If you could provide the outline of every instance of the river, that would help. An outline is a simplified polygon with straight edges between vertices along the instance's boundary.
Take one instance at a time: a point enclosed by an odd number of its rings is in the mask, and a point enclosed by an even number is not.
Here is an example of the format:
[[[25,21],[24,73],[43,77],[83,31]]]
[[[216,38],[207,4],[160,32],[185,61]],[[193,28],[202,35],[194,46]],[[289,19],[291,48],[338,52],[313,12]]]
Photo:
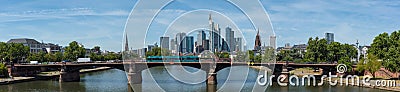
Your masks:
[[[61,83],[56,80],[39,81],[35,81],[5,85],[0,85],[0,92],[26,92],[24,91],[33,92],[126,92],[129,90],[128,88],[126,76],[125,72],[120,70],[114,69],[108,70],[83,74],[81,76],[81,82],[63,82]],[[184,75],[178,75],[170,76],[171,71],[167,71],[164,67],[156,67],[142,71],[143,80],[143,84],[140,85],[143,92],[166,91],[170,91],[177,92],[175,91],[192,92],[204,92],[209,90],[206,83],[204,82],[193,84],[188,84],[181,81],[175,80],[175,78],[185,78]],[[227,68],[222,70],[217,73],[218,83],[216,87],[219,91],[226,91],[230,92],[235,91],[251,91],[256,81],[255,80],[257,77],[257,70],[251,68],[243,67],[234,67],[232,68]],[[267,88],[267,92],[369,92],[384,91],[382,90],[374,89],[357,87],[349,86],[324,86],[312,87],[314,86],[306,87],[302,86],[298,87],[283,87],[274,85]],[[204,78],[189,76],[188,78],[196,81],[200,81],[204,79]],[[184,68],[191,72],[195,72],[198,70],[190,67],[186,67]],[[158,85],[153,84],[152,78],[155,78]],[[248,72],[248,75],[242,73],[244,72]],[[173,65],[169,68],[175,68]],[[198,74],[202,74],[201,70]],[[182,80],[187,81],[189,80]]]

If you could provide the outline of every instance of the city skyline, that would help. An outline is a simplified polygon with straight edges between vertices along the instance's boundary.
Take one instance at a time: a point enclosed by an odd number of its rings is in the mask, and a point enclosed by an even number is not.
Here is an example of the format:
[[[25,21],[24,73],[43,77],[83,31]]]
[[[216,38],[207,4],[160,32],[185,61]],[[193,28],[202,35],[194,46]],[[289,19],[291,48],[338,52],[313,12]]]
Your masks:
[[[0,11],[0,33],[5,35],[0,37],[0,41],[5,42],[10,39],[17,38],[28,38],[35,39],[39,41],[43,40],[47,43],[57,43],[65,47],[70,41],[77,41],[84,44],[87,47],[101,46],[104,50],[118,51],[122,50],[123,31],[125,22],[133,6],[138,1],[110,1],[112,0],[92,4],[88,1],[73,1],[78,3],[71,4],[71,1],[66,2],[62,1],[46,1],[50,3],[45,3],[34,1],[3,1],[2,6],[4,7]],[[289,2],[261,0],[261,3],[269,14],[275,31],[276,37],[277,47],[283,46],[285,43],[298,44],[306,43],[309,37],[318,37],[323,38],[325,32],[330,32],[335,34],[335,41],[352,44],[358,39],[361,45],[369,45],[375,36],[382,32],[386,32],[390,33],[400,29],[396,22],[399,18],[400,13],[396,12],[399,8],[399,1],[356,1],[327,1],[293,1]],[[171,9],[170,13],[179,12],[185,12],[185,10],[175,9]],[[244,32],[255,32],[253,31],[241,30]],[[109,2],[118,3],[110,5]],[[222,26],[228,23],[221,23]],[[249,49],[254,46],[247,46]],[[263,37],[269,37],[267,34]],[[247,40],[249,43],[253,40]],[[146,14],[141,15],[146,16]]]

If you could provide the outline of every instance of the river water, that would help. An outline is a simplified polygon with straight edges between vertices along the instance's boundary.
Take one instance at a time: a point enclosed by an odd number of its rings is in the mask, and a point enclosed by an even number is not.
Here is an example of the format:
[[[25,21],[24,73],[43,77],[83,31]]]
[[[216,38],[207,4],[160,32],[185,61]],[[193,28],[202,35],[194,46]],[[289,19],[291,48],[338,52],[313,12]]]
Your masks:
[[[120,70],[114,69],[83,74],[82,73],[80,82],[63,82],[61,83],[56,80],[38,81],[33,81],[29,82],[19,83],[8,85],[0,85],[0,92],[68,92],[128,92],[128,88],[126,76],[125,72]],[[175,92],[179,91],[184,92],[205,92],[210,89],[205,82],[195,83],[191,80],[201,81],[206,78],[191,76],[187,77],[181,77],[185,75],[175,74],[174,75],[174,71],[169,71],[162,67],[156,67],[150,69],[144,70],[142,73],[143,83],[140,88],[141,91],[146,92],[170,91]],[[231,68],[227,68],[222,70],[217,73],[218,85],[215,86],[218,91],[225,91],[229,92],[236,91],[251,91],[256,83],[255,79],[257,78],[258,74],[257,70],[251,68],[243,67],[235,67]],[[307,87],[302,86],[298,87],[284,87],[278,86],[274,84],[274,85],[267,88],[267,92],[369,92],[384,91],[375,89],[365,88],[349,86],[323,86],[315,87],[311,86]],[[201,74],[205,75],[205,72],[197,72],[197,69],[186,67],[184,68],[190,72]],[[191,79],[189,80],[176,80],[176,78],[186,78]],[[171,65],[170,69],[176,68]],[[249,74],[247,75],[242,73],[244,72]],[[154,77],[155,81],[151,81]],[[170,75],[172,72],[173,76]]]

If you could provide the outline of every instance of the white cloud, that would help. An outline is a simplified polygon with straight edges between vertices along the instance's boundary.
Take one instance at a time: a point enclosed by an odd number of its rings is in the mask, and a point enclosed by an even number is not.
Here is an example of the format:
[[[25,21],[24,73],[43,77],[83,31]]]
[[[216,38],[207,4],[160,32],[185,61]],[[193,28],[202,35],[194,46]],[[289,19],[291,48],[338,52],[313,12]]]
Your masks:
[[[77,16],[90,16],[88,15],[95,16],[125,16],[129,14],[129,12],[127,11],[121,10],[101,11],[97,11],[93,9],[89,8],[64,8],[60,9],[52,9],[34,10],[26,11],[10,12],[6,12],[0,13],[0,17],[1,21],[0,22],[9,22],[26,21],[39,20],[58,19],[64,19]]]

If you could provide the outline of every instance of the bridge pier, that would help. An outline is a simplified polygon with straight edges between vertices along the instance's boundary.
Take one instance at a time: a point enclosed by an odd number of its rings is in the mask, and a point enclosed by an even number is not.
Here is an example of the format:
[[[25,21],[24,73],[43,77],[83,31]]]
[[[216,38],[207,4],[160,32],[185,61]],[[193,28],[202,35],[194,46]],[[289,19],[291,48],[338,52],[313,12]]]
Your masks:
[[[215,70],[216,69],[210,69],[208,73],[207,80],[207,84],[210,85],[216,85],[217,83],[217,74]]]
[[[216,85],[217,83],[217,73],[210,73],[208,74],[207,83],[209,85]]]
[[[73,69],[69,70],[65,65],[64,63],[61,67],[59,78],[59,82],[75,82],[80,81],[80,73],[79,69],[71,70]]]
[[[280,82],[283,83],[289,83],[289,72],[286,66],[285,65],[282,69],[281,75],[282,75],[286,78],[282,81]],[[279,79],[278,81],[280,81]]]
[[[62,71],[60,72],[59,81],[62,82],[75,82],[80,81],[80,74],[79,70],[75,70],[73,71]]]
[[[128,84],[132,84],[130,85],[137,84],[141,84],[142,82],[142,74],[141,73],[133,72],[129,72],[126,74],[128,74],[127,78],[128,76]]]
[[[144,67],[141,65],[136,64],[136,62],[131,62],[131,64],[129,64],[129,69],[127,71],[128,84],[132,85],[141,84],[142,84],[142,76],[141,71],[145,69],[141,67]]]

